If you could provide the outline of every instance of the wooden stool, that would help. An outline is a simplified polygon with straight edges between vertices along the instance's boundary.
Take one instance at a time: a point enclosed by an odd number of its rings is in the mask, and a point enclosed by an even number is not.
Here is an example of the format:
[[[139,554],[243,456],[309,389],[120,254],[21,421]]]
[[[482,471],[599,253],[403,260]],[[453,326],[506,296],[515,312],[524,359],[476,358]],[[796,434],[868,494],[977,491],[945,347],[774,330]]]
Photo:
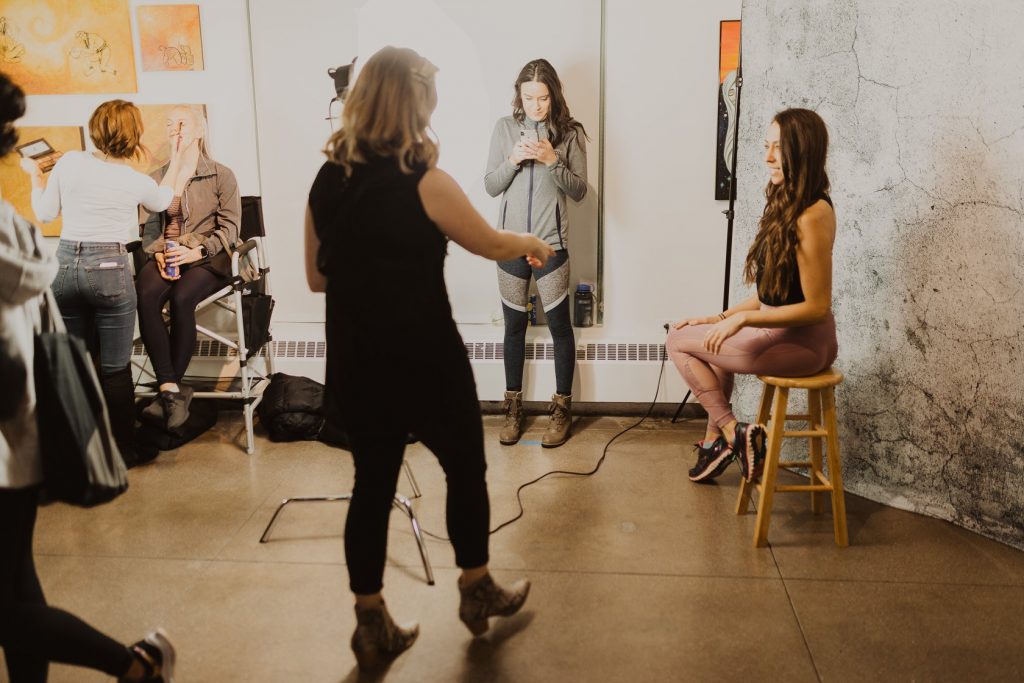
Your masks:
[[[746,514],[752,501],[752,490],[756,487],[760,494],[757,504],[757,516],[754,540],[755,547],[766,546],[774,492],[810,491],[811,495],[811,507],[814,514],[822,513],[822,492],[830,491],[834,521],[835,543],[842,547],[848,546],[848,538],[837,429],[834,388],[843,381],[843,375],[831,368],[814,376],[790,378],[758,375],[758,379],[764,383],[764,387],[757,422],[767,426],[767,452],[761,482],[742,482],[737,503],[737,515]],[[802,437],[810,440],[810,461],[794,462],[779,462],[783,437]],[[779,468],[789,469],[810,468],[810,482],[802,485],[776,485],[776,479]],[[787,415],[789,389],[806,389],[808,393],[808,415]],[[785,421],[801,421],[809,423],[809,430],[785,431]],[[827,440],[826,453],[829,477],[822,470],[822,440]]]

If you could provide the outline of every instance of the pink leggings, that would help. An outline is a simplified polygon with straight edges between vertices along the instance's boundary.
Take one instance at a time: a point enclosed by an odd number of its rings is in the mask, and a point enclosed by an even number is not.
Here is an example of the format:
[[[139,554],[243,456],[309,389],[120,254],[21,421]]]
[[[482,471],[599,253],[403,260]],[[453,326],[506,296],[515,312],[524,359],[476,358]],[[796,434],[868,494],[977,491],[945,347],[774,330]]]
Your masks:
[[[826,320],[809,326],[782,328],[746,327],[724,342],[718,354],[713,354],[703,349],[702,342],[710,325],[689,326],[670,332],[666,344],[668,353],[682,376],[709,416],[709,433],[721,433],[721,428],[736,418],[732,412],[730,403],[735,373],[799,377],[815,374],[828,368],[836,358],[838,350],[834,317],[830,314]]]

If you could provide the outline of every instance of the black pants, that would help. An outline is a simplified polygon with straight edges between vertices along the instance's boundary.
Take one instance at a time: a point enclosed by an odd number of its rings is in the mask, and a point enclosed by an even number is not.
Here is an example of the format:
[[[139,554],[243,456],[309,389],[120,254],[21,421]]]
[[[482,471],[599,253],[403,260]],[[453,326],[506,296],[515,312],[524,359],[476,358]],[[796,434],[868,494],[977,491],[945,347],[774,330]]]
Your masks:
[[[3,649],[11,683],[41,683],[47,680],[48,665],[51,661],[96,669],[115,677],[123,676],[132,665],[132,656],[127,648],[67,612],[47,606],[35,569],[32,554],[32,539],[37,507],[38,489],[34,487],[25,489],[0,489],[0,645]]]
[[[408,434],[413,433],[434,453],[445,473],[447,481],[446,519],[448,534],[455,551],[456,565],[462,568],[479,567],[488,563],[489,502],[485,478],[486,466],[480,409],[470,363],[461,344],[452,351],[451,362],[438,364],[446,368],[437,381],[426,381],[424,385],[410,387],[409,377],[383,378],[379,376],[368,384],[369,392],[356,392],[342,400],[355,463],[355,483],[345,527],[345,549],[351,589],[355,594],[373,594],[382,590],[389,520]],[[373,396],[381,386],[393,390],[386,396]]]
[[[225,279],[202,267],[195,266],[183,270],[181,278],[175,281],[167,281],[161,277],[155,261],[149,260],[136,278],[140,330],[147,352],[152,360],[156,376],[160,383],[178,383],[184,375],[192,358],[197,338],[195,308],[197,304],[218,289]],[[170,299],[170,331],[165,324],[162,315],[163,305]]]

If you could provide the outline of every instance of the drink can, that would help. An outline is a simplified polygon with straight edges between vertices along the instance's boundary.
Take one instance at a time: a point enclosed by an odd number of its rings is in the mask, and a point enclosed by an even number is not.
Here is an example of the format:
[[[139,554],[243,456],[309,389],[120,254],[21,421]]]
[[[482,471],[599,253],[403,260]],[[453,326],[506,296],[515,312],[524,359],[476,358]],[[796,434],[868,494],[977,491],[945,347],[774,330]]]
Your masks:
[[[165,265],[165,271],[166,275],[171,278],[177,278],[179,274],[179,266],[175,265]],[[170,250],[178,246],[178,242],[171,240],[166,240],[165,245],[165,255]]]
[[[528,325],[537,325],[537,314],[536,305],[537,297],[534,293],[529,296],[529,301],[527,307]]]

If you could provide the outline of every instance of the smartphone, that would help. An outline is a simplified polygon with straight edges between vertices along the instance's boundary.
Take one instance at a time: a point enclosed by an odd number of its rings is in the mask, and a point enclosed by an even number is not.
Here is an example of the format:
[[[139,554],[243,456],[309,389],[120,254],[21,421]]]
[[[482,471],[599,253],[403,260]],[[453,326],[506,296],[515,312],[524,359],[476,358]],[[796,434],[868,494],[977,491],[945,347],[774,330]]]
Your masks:
[[[538,133],[536,129],[520,129],[520,141],[525,142],[538,143]]]

